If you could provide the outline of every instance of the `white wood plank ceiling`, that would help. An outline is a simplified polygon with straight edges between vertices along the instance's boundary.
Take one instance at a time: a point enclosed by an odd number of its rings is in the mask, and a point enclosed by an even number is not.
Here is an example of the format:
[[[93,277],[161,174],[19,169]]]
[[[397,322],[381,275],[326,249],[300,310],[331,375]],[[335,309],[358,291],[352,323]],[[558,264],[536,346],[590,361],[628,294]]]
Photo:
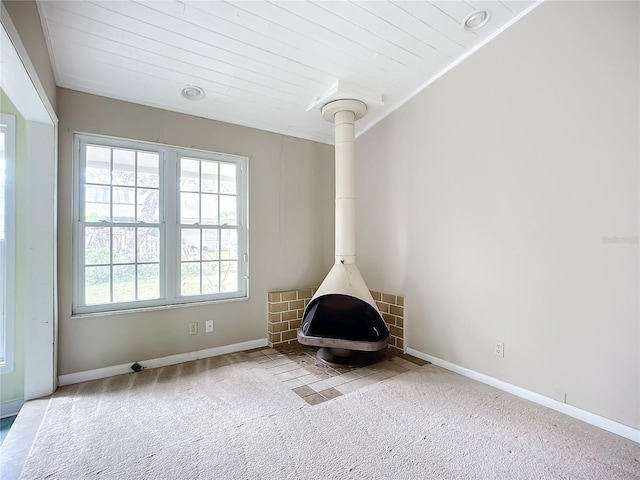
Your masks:
[[[358,134],[364,131],[410,98],[437,77],[537,6],[538,0],[496,1],[454,0],[438,1],[59,1],[45,0],[38,3],[58,85],[66,88],[327,143],[333,143],[333,126],[321,118],[319,107],[306,110],[339,80],[348,86],[383,97],[384,106],[370,104],[370,112],[356,124]],[[462,25],[465,17],[476,10],[490,11],[490,21],[478,31],[467,31]],[[200,87],[206,92],[203,100],[195,101],[183,98],[181,91],[187,84]]]

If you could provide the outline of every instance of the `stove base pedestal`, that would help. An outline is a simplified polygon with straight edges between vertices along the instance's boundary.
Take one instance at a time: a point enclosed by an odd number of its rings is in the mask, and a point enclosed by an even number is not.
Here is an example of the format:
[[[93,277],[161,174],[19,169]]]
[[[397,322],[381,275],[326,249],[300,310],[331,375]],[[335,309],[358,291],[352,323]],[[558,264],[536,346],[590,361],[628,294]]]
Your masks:
[[[347,350],[349,349],[322,347],[324,348],[319,349],[316,355],[317,360],[321,363],[332,367],[343,368],[359,368],[371,364],[374,358],[374,352],[367,351]]]

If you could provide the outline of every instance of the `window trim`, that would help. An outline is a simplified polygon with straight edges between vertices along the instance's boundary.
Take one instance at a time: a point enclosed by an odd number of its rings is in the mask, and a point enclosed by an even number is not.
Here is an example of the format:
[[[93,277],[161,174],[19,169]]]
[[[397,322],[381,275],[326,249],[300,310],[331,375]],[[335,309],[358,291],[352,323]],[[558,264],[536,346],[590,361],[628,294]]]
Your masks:
[[[249,292],[248,269],[248,157],[135,140],[75,132],[74,137],[74,169],[77,179],[74,184],[73,235],[73,285],[72,316],[90,316],[108,313],[130,313],[179,306],[210,304],[247,300]],[[80,221],[83,204],[83,178],[85,155],[83,149],[88,143],[113,148],[122,148],[158,152],[160,159],[159,207],[160,249],[160,299],[142,300],[94,305],[82,305],[80,300],[83,293],[84,244],[83,229],[84,222]],[[180,202],[179,192],[180,160],[182,156],[197,159],[236,164],[237,171],[238,225],[238,273],[239,291],[224,293],[182,296],[180,290],[180,226],[179,222]],[[119,225],[115,222],[104,225]],[[130,226],[141,225],[132,222]]]
[[[6,176],[9,180],[5,186],[5,246],[4,291],[0,292],[4,297],[4,320],[0,328],[0,339],[2,351],[0,358],[0,374],[7,374],[13,372],[15,363],[15,257],[16,235],[15,225],[16,207],[16,200],[15,196],[17,139],[16,118],[13,114],[0,113],[0,124],[5,133],[5,146]]]

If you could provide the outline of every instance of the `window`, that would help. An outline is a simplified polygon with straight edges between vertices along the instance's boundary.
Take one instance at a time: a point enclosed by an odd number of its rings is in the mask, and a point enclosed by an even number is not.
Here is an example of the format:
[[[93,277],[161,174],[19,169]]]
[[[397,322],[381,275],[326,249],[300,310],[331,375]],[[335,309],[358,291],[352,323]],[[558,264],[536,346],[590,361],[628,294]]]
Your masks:
[[[14,330],[14,306],[15,260],[15,195],[14,191],[15,179],[15,143],[16,137],[15,116],[6,114],[0,114],[0,372],[5,373],[13,372]]]
[[[247,297],[246,254],[246,158],[129,141],[82,135],[76,135],[77,151],[79,155],[80,183],[78,192],[75,252],[75,289],[74,313],[87,313],[155,306]]]

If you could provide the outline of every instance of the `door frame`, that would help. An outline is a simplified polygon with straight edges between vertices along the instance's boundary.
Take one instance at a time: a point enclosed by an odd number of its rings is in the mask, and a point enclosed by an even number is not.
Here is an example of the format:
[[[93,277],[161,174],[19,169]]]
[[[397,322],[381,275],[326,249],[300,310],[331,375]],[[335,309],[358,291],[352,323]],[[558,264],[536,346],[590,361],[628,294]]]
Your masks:
[[[25,316],[24,400],[28,400],[49,395],[57,389],[57,337],[58,325],[57,280],[57,154],[58,118],[25,48],[4,4],[0,4],[1,37],[2,47],[1,52],[3,69],[0,84],[27,122],[27,168],[29,179],[27,189],[27,224],[26,228],[28,255],[26,265],[15,266],[26,269]]]

